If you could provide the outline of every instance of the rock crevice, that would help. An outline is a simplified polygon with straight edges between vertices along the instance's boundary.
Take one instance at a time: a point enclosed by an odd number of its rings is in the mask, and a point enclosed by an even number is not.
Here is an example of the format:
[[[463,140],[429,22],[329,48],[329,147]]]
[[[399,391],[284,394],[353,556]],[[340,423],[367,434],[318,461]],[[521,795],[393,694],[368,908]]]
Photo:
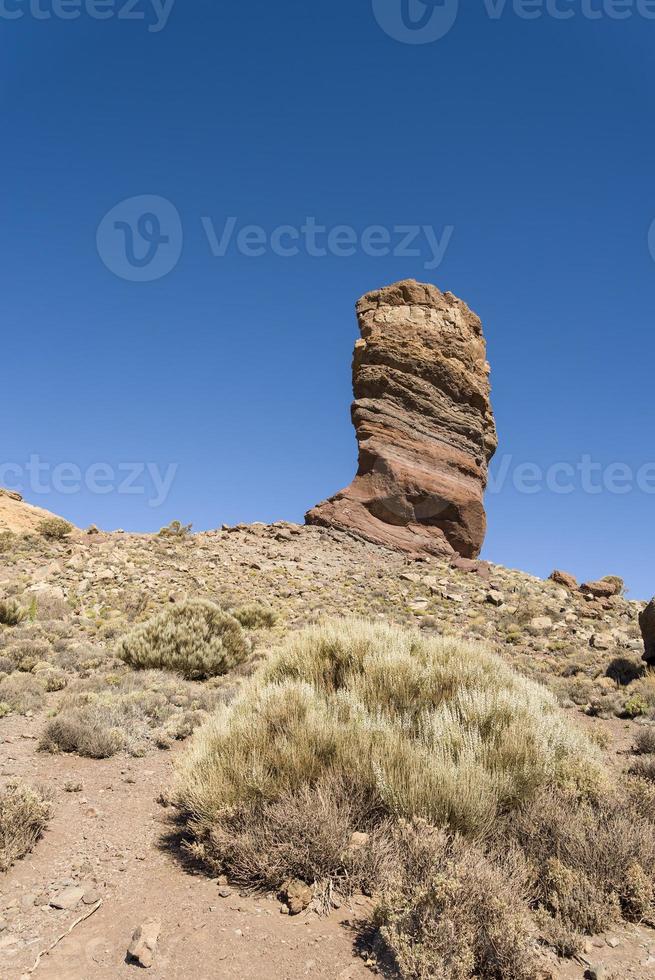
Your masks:
[[[414,554],[478,556],[486,530],[483,496],[487,481],[487,466],[498,444],[490,400],[489,370],[481,322],[462,300],[429,284],[406,280],[365,295],[356,306],[361,337],[354,350],[352,418],[359,446],[358,474],[347,488],[307,512],[306,522],[346,530],[373,542]]]

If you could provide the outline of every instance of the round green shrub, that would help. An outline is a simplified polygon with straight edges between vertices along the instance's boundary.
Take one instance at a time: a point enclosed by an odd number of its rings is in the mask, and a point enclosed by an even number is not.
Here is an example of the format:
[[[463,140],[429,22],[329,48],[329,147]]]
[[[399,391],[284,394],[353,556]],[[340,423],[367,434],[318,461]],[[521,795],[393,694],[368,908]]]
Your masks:
[[[174,671],[193,681],[224,674],[247,658],[248,645],[239,622],[209,601],[191,601],[171,606],[149,621],[136,627],[118,644],[118,656],[126,663],[136,669],[156,668]]]

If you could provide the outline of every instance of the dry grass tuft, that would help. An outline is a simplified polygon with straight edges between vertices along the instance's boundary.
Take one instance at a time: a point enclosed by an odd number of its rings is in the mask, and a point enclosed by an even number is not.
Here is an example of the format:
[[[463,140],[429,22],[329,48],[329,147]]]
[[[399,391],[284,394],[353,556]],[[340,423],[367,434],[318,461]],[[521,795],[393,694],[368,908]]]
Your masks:
[[[42,794],[24,785],[11,782],[0,795],[0,871],[7,871],[13,863],[31,851],[47,824],[50,814],[50,804]]]
[[[106,758],[122,750],[139,757],[155,746],[168,747],[176,740],[186,738],[200,722],[207,718],[207,710],[214,707],[220,696],[220,691],[188,682],[166,673],[152,670],[139,673],[101,674],[72,683],[60,700],[55,716],[45,724],[39,747],[50,752],[73,752],[92,758]]]
[[[147,622],[136,627],[118,644],[118,656],[131,666],[138,669],[158,668],[176,671],[187,679],[194,680],[222,675],[245,660],[249,651],[248,644],[236,619],[206,600],[175,604]]]

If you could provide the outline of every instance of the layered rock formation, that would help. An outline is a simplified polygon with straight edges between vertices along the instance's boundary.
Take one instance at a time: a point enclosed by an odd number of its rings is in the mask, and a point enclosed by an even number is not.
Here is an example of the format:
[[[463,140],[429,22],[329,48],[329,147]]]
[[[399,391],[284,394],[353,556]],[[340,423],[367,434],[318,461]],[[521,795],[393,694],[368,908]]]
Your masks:
[[[643,660],[651,666],[655,666],[655,598],[653,598],[639,615],[639,623],[644,643],[644,649]]]
[[[348,487],[308,512],[306,522],[347,530],[373,542],[415,554],[478,556],[486,530],[483,495],[487,480],[487,466],[498,444],[490,401],[489,368],[480,319],[460,299],[431,285],[406,280],[365,295],[356,306],[362,340],[356,341],[353,364],[354,403],[351,410],[359,447],[359,464],[356,477]]]

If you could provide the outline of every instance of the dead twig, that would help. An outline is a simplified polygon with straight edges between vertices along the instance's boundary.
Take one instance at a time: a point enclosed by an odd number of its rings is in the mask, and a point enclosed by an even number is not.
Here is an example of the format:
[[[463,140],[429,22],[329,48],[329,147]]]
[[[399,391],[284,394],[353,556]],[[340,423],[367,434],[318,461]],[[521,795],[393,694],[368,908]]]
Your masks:
[[[76,926],[96,912],[98,908],[103,904],[100,898],[97,902],[76,919],[66,931],[59,936],[45,949],[39,953],[32,967],[22,975],[21,980],[25,980],[33,974],[39,965],[42,958],[47,955],[65,938],[71,933]]]

